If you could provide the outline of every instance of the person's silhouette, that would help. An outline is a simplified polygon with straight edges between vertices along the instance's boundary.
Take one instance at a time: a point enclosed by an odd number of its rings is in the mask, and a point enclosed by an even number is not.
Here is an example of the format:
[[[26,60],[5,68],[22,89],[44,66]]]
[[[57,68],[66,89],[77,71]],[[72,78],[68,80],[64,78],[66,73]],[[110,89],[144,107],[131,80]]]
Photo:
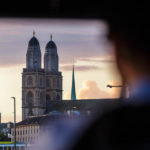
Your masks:
[[[118,2],[112,1],[108,1],[103,14],[105,14],[104,19],[108,22],[110,30],[109,31],[109,36],[110,40],[114,43],[116,60],[118,68],[122,76],[123,82],[129,86],[130,94],[130,98],[127,103],[125,99],[122,105],[118,108],[106,113],[98,118],[78,140],[78,142],[73,146],[72,150],[86,149],[97,150],[97,149],[102,150],[146,150],[150,149],[150,118],[149,120],[150,112],[150,44],[149,40],[150,34],[150,23],[148,22],[149,18],[150,11],[149,4],[145,1],[138,2],[134,0],[132,1],[126,0],[125,2],[123,1]]]

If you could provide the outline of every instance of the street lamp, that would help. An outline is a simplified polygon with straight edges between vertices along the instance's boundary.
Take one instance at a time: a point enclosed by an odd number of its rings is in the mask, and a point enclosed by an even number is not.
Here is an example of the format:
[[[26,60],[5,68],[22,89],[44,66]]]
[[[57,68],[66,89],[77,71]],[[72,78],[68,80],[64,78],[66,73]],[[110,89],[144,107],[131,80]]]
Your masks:
[[[106,86],[110,88],[117,87],[125,87],[123,85],[119,85],[115,86],[107,84],[109,85]]]
[[[107,87],[111,88],[115,87],[118,88],[122,88],[120,96],[120,98],[125,98],[126,97],[126,93],[127,91],[126,90],[127,86],[125,85],[119,85],[113,86],[115,85],[109,85],[108,83]]]
[[[14,150],[16,150],[16,98],[15,97],[11,97],[14,101]]]

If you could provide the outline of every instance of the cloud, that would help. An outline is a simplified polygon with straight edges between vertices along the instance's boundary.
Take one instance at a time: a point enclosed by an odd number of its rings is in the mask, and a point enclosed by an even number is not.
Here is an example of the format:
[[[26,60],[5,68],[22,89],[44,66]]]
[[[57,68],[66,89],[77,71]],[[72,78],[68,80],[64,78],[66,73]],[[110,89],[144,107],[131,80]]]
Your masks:
[[[120,96],[121,88],[112,88],[107,91],[102,90],[98,85],[96,81],[87,80],[82,83],[82,87],[78,90],[76,91],[77,97],[77,99],[98,99],[113,98],[119,98]],[[68,93],[65,93],[64,97],[65,101],[66,99],[69,100],[71,96],[70,92],[66,92]],[[120,82],[112,81],[108,84],[115,85],[121,85],[121,83]]]
[[[121,89],[123,88],[117,87],[113,87],[115,88],[111,88],[110,87],[109,92],[112,98],[120,97]],[[110,84],[108,85],[117,86],[122,85],[122,83],[114,81],[112,81],[108,83]]]
[[[11,62],[13,63],[8,63],[4,61],[0,61],[0,68],[7,68],[19,66],[25,67],[25,62],[21,61],[23,62],[20,61],[20,62],[14,60],[14,61]]]
[[[120,97],[120,95],[122,88],[118,87],[114,88],[110,88],[109,93],[111,94],[112,98]],[[110,84],[108,85],[117,86],[122,85],[122,83],[120,82],[112,81],[108,83]],[[130,94],[129,88],[127,86],[126,88],[126,98],[128,98]]]
[[[8,122],[13,122],[14,121],[13,118],[13,114],[9,114],[9,116],[7,113],[3,113],[5,114],[2,114],[2,121],[3,123]],[[20,114],[18,115],[16,115],[16,120],[17,122],[21,121],[22,117]]]
[[[77,59],[80,61],[89,62],[104,63],[115,63],[115,60],[114,56],[106,56],[104,57],[98,57],[100,58],[96,57],[89,57],[81,58]]]
[[[78,71],[85,71],[98,70],[102,69],[102,68],[95,66],[85,66],[79,65],[81,66],[75,66],[75,70]],[[61,70],[66,71],[72,71],[73,66],[71,65],[64,65],[60,67]]]
[[[84,81],[82,85],[82,86],[81,90],[80,88],[77,95],[78,99],[95,99],[106,98],[110,98],[110,94],[109,93],[104,91],[99,88],[97,83],[95,81],[87,80],[88,81]]]
[[[24,62],[27,49],[27,45],[29,40],[32,36],[33,28],[36,32],[36,37],[39,39],[42,53],[43,54],[45,50],[45,46],[49,39],[49,34],[53,32],[53,38],[58,48],[58,52],[60,60],[60,63],[65,64],[71,63],[73,57],[79,58],[80,57],[86,58],[87,57],[94,57],[99,56],[106,55],[110,54],[110,50],[111,48],[109,42],[106,37],[108,30],[107,25],[101,21],[93,20],[94,21],[84,20],[50,20],[42,19],[44,20],[37,19],[31,20],[33,19],[0,19],[0,31],[1,35],[0,40],[0,54],[1,52],[0,61],[0,65],[12,65],[19,64]]]
[[[68,92],[64,94],[64,98],[62,99],[66,100],[70,100],[71,98],[71,94],[72,93]]]

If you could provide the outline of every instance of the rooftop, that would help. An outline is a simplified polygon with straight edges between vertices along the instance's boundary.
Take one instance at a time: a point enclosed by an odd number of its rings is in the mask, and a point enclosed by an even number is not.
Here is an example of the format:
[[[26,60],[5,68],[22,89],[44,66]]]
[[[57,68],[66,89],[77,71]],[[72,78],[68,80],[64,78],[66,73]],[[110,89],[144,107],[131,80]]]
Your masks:
[[[46,120],[47,121],[57,119],[61,117],[60,115],[44,115],[40,116],[36,116],[38,117],[32,116],[24,120],[22,120],[22,121],[17,123],[16,126],[31,125],[37,125],[44,124]]]

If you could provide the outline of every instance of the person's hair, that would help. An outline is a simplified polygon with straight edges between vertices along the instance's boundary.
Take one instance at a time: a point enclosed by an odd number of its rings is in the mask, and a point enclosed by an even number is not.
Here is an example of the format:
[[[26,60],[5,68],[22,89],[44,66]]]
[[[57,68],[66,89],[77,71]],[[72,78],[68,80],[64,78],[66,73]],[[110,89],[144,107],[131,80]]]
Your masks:
[[[150,6],[147,1],[143,0],[144,1],[139,2],[135,0],[129,0],[117,2],[111,0],[105,5],[104,9],[105,8],[103,15],[104,21],[105,19],[108,23],[110,27],[110,31],[118,35],[125,43],[128,48],[126,50],[122,50],[118,53],[123,57],[140,69],[149,71],[148,67],[150,66],[150,20],[149,22],[150,16]]]

